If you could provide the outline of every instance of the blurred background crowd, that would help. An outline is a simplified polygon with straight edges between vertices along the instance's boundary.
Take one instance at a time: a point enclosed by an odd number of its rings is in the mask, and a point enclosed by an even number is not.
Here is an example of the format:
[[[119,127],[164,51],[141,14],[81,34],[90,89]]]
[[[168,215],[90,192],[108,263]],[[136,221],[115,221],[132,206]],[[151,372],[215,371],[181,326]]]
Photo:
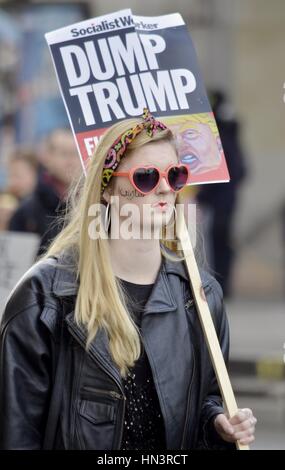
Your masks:
[[[53,1],[0,1],[0,307],[4,305],[5,299],[13,283],[29,266],[61,228],[67,193],[72,181],[78,177],[82,170],[57,83],[49,51],[44,38],[44,33],[78,21],[128,7],[136,14],[153,16],[179,11],[188,25],[197,51],[202,73],[219,129],[231,177],[231,183],[198,186],[190,198],[198,204],[198,222],[203,229],[209,267],[223,287],[231,329],[232,345],[230,371],[239,404],[252,407],[259,421],[255,449],[285,449],[285,316],[284,304],[285,284],[285,193],[283,181],[285,141],[284,136],[285,93],[284,48],[285,0],[176,0],[175,5],[169,0],[144,1],[135,0]]]

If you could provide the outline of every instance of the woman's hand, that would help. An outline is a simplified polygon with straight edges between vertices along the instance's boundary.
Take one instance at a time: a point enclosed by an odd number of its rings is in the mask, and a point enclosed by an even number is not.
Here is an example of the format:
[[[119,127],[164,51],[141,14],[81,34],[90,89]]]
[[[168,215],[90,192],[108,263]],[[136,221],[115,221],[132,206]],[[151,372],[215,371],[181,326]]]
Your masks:
[[[237,414],[230,419],[229,420],[225,414],[218,414],[214,421],[214,425],[217,432],[222,438],[224,440],[228,442],[234,442],[238,440],[242,445],[247,445],[253,442],[255,438],[254,437],[255,427],[257,420],[254,416],[251,409],[246,408],[244,409],[239,409]]]

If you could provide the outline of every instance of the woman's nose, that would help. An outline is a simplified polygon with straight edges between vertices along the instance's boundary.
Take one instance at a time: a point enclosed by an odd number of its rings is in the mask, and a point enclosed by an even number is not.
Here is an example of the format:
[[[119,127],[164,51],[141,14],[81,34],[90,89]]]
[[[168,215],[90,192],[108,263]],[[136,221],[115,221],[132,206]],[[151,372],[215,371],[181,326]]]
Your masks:
[[[165,176],[164,175],[161,179],[159,184],[157,188],[157,193],[163,193],[171,191],[167,181]]]

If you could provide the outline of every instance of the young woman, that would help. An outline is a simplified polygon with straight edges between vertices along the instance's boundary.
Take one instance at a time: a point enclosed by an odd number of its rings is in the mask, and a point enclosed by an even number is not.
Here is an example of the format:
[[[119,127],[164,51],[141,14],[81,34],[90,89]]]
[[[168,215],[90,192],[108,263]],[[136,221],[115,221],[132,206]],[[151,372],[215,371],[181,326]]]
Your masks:
[[[165,233],[166,228],[175,225],[177,196],[188,180],[188,168],[179,164],[174,139],[170,130],[145,111],[143,118],[126,120],[112,126],[102,138],[90,163],[82,191],[78,191],[66,226],[53,243],[45,257],[29,270],[11,294],[4,313],[1,330],[0,425],[0,447],[7,449],[136,449],[141,450],[213,448],[233,447],[236,439],[245,444],[252,442],[256,420],[249,409],[240,410],[235,417],[228,419],[224,413],[217,384],[195,308],[186,269],[180,256],[169,249],[167,240],[154,236],[157,232]],[[214,278],[203,272],[202,281],[224,355],[228,358],[228,327],[223,305],[221,288]],[[97,208],[100,203],[104,204],[103,228],[95,229]],[[134,236],[128,237],[129,225]]]

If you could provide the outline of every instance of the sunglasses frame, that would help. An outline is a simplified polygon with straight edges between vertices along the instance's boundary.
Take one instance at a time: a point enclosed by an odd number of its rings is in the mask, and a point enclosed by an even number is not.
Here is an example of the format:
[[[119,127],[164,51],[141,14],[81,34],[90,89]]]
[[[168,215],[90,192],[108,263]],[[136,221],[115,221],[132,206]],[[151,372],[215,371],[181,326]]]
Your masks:
[[[187,164],[180,163],[178,164],[172,164],[167,167],[164,171],[154,165],[145,165],[147,166],[140,165],[133,167],[129,171],[125,172],[113,172],[113,176],[119,176],[128,177],[133,187],[140,193],[144,195],[150,194],[156,190],[160,183],[163,176],[165,178],[169,187],[172,192],[178,193],[188,184],[190,176],[190,170]],[[144,192],[137,187],[135,183],[133,178],[134,174],[137,169],[147,169],[149,168],[155,169],[158,171],[159,177],[158,181],[154,188],[148,192]],[[173,168],[177,168],[182,167],[186,168],[187,172],[187,180],[184,186],[178,190],[174,190],[169,183],[168,177],[169,171]]]

